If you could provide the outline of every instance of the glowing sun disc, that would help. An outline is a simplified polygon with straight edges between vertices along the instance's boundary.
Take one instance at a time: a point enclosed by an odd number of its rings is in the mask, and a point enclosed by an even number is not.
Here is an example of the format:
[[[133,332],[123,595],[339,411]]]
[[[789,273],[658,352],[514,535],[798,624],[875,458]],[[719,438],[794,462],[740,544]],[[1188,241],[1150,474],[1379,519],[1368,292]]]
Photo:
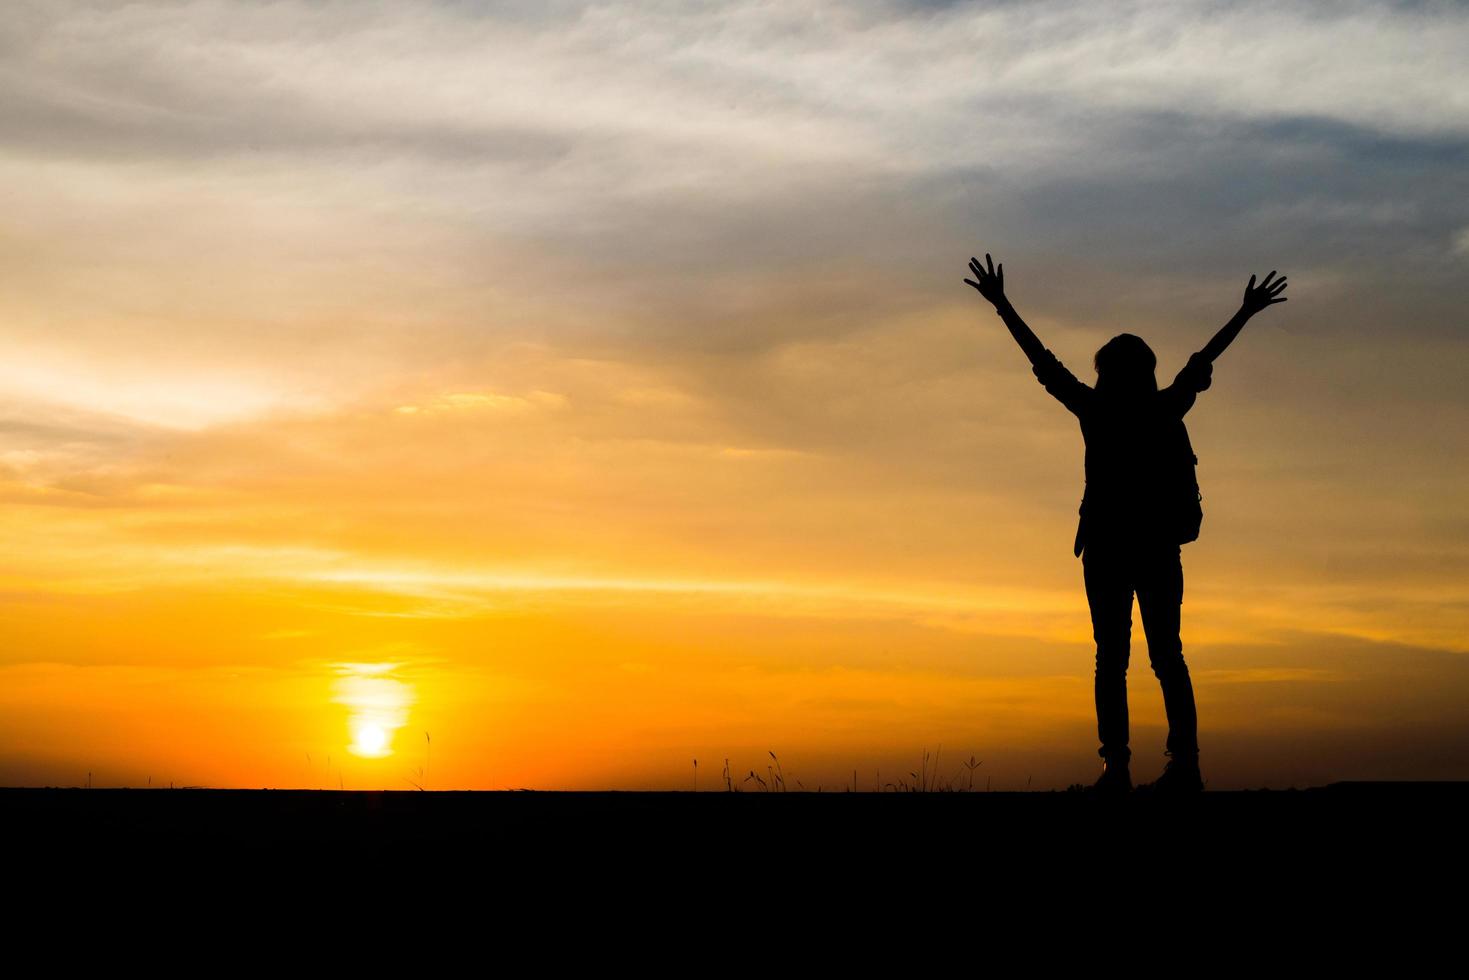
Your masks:
[[[367,757],[380,757],[388,754],[388,734],[380,725],[369,723],[365,723],[356,727],[351,751],[357,755]]]

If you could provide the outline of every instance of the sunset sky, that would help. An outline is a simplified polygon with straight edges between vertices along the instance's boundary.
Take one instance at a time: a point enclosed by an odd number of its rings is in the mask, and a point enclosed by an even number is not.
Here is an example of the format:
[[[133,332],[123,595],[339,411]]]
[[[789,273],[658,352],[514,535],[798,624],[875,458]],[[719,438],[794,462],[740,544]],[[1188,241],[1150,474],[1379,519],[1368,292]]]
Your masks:
[[[792,788],[869,788],[903,779],[937,749],[944,779],[972,754],[993,789],[1059,788],[1097,776],[1091,628],[1072,539],[1084,474],[1077,421],[1044,392],[996,315],[962,280],[975,253],[1004,261],[1010,298],[1047,345],[1085,381],[1097,346],[1125,330],[1152,343],[1163,383],[1234,313],[1250,274],[1287,273],[1290,301],[1262,312],[1221,360],[1188,420],[1205,504],[1201,539],[1184,547],[1183,643],[1197,690],[1202,768],[1211,788],[1306,785],[1357,778],[1469,778],[1469,9],[1453,3],[477,3],[47,3],[6,3],[0,35],[0,785],[344,786],[348,788],[690,788],[713,789],[779,759]],[[1162,701],[1136,624],[1130,676],[1135,777],[1149,780],[1164,765]]]

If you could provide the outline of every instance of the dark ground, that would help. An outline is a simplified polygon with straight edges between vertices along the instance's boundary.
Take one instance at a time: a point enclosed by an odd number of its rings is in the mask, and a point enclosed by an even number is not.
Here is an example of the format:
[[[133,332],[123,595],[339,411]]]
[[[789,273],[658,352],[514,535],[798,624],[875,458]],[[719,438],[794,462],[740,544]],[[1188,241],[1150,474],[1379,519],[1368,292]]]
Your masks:
[[[1211,791],[1192,798],[1160,798],[1137,792],[1122,799],[1099,799],[1080,792],[865,793],[583,792],[519,791],[467,792],[163,789],[0,789],[0,827],[14,840],[109,848],[182,844],[203,849],[328,845],[365,848],[439,845],[515,849],[545,847],[610,852],[635,844],[649,852],[737,848],[743,842],[800,846],[809,850],[870,852],[876,841],[918,843],[942,839],[990,853],[1026,847],[1092,847],[1102,841],[1295,851],[1300,857],[1341,846],[1361,848],[1365,839],[1396,838],[1398,849],[1454,844],[1469,828],[1469,782],[1345,782],[1304,790]]]
[[[445,936],[507,949],[549,932],[537,955],[571,955],[595,928],[608,940],[667,955],[678,934],[741,961],[778,941],[822,956],[829,948],[860,965],[869,946],[906,957],[909,942],[955,948],[1015,946],[1028,934],[1023,954],[1045,962],[1050,942],[1086,959],[1097,941],[1151,956],[1152,944],[1183,935],[1209,938],[1211,954],[1271,945],[1273,963],[1405,938],[1416,952],[1459,935],[1469,822],[1469,783],[1343,783],[1307,790],[1210,792],[1186,800],[1134,796],[1110,800],[1079,793],[791,793],[353,792],[241,790],[0,789],[0,840],[4,840],[7,897],[20,897],[37,929],[76,921],[129,922],[122,936],[220,937],[244,923],[273,940],[298,929],[318,951],[380,949],[407,956]]]

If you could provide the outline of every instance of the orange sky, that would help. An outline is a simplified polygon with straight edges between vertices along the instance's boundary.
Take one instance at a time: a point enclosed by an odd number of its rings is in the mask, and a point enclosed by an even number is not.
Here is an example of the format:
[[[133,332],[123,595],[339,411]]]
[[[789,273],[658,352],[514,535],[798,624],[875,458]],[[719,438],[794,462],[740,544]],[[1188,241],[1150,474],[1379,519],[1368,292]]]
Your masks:
[[[10,189],[0,231],[0,784],[241,786],[667,788],[714,785],[779,759],[792,785],[866,788],[904,778],[938,748],[946,779],[973,753],[994,788],[1063,787],[1097,773],[1089,619],[1072,541],[1083,451],[1075,420],[1044,393],[994,314],[961,282],[971,253],[1004,259],[1011,297],[1047,345],[1086,380],[1094,349],[1122,329],[1147,337],[1169,377],[1233,313],[1249,274],[1286,270],[1292,301],[1261,314],[1224,357],[1189,420],[1205,500],[1202,538],[1185,548],[1184,650],[1195,676],[1205,774],[1211,787],[1302,785],[1346,778],[1469,778],[1469,525],[1464,524],[1469,124],[1449,97],[1469,28],[1464,12],[1288,7],[1268,40],[1239,11],[1143,6],[1101,21],[1085,4],[928,9],[918,4],[594,8],[286,5],[19,5],[0,30],[1,178]],[[1162,702],[1139,634],[1130,675],[1136,777],[1149,779],[1164,762]],[[1362,64],[1392,83],[1364,89]]]

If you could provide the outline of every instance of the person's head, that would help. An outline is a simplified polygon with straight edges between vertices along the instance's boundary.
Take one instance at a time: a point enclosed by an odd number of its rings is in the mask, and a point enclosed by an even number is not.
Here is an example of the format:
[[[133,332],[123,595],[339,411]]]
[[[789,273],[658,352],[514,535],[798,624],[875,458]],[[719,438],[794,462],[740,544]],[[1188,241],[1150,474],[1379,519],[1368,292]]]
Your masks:
[[[1150,347],[1141,338],[1124,332],[1111,339],[1098,350],[1093,360],[1098,378],[1097,391],[1124,395],[1143,392],[1154,392],[1158,390],[1155,374],[1156,357]]]

